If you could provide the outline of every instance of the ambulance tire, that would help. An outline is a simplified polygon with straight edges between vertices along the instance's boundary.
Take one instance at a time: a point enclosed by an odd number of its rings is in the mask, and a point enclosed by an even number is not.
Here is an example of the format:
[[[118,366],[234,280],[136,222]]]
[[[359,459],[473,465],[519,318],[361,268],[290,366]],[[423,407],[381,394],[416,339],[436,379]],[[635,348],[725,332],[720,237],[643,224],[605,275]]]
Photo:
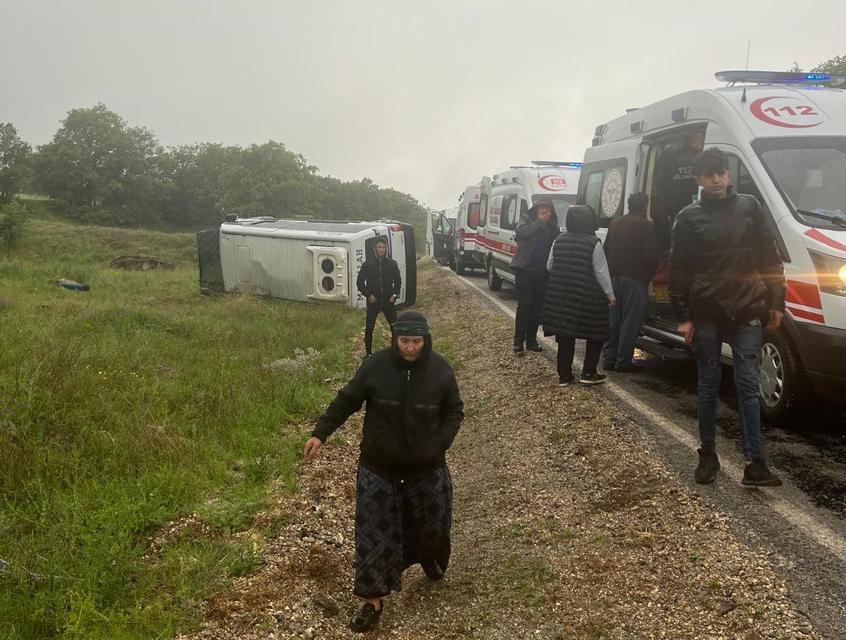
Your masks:
[[[761,414],[764,421],[775,426],[787,426],[798,413],[803,399],[805,386],[802,377],[800,363],[790,339],[782,330],[765,330],[762,339],[759,381]]]
[[[458,275],[465,275],[466,271],[466,265],[462,262],[460,257],[458,253],[456,253],[454,259],[455,265],[455,270]]]
[[[492,291],[497,291],[501,290],[503,281],[497,274],[491,258],[488,258],[486,265],[486,270],[488,287]]]

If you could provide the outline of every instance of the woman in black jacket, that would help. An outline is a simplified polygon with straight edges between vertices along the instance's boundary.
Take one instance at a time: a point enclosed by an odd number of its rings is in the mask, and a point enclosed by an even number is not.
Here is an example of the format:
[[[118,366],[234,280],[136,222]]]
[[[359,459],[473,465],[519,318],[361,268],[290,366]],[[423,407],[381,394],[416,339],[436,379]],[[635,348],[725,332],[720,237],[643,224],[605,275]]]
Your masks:
[[[329,436],[366,402],[366,407],[357,480],[356,525],[356,572],[354,593],[365,601],[350,623],[354,631],[365,631],[373,627],[381,614],[383,598],[391,592],[401,590],[401,573],[410,566],[419,562],[430,579],[437,580],[443,577],[449,560],[452,504],[452,485],[444,454],[452,444],[464,415],[455,375],[446,360],[431,350],[431,337],[426,319],[418,312],[408,311],[399,315],[393,326],[392,347],[378,352],[364,362],[353,378],[338,394],[320,418],[304,450],[304,458],[311,460]]]
[[[587,339],[586,351],[580,383],[599,384],[607,377],[596,370],[604,341],[608,339],[609,309],[615,302],[605,254],[595,232],[597,228],[594,211],[588,206],[579,205],[570,207],[567,212],[566,229],[555,241],[549,254],[547,269],[549,273],[542,316],[545,335],[555,335],[558,343],[557,365],[560,386],[574,382],[572,367],[576,338]]]

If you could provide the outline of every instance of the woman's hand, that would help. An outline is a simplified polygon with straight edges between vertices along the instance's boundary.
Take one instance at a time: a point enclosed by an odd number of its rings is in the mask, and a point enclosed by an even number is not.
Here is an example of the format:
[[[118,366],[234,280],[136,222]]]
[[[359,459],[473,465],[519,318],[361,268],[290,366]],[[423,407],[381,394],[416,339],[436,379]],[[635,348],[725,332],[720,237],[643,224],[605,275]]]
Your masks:
[[[312,436],[306,441],[303,452],[303,455],[305,459],[310,461],[316,458],[321,447],[322,447],[323,443],[319,438]]]

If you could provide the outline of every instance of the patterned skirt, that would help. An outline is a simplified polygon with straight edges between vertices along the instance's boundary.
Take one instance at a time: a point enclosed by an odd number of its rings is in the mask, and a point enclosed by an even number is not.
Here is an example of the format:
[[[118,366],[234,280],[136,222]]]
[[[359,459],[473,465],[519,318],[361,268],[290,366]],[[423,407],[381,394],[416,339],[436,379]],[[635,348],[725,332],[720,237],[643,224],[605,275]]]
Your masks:
[[[445,465],[421,477],[410,480],[395,481],[384,478],[369,470],[359,466],[357,478],[357,495],[355,525],[356,569],[354,595],[365,598],[377,598],[401,589],[401,575],[404,570],[416,563],[426,564],[436,560],[442,571],[446,570],[450,555],[450,531],[452,519],[452,480]]]

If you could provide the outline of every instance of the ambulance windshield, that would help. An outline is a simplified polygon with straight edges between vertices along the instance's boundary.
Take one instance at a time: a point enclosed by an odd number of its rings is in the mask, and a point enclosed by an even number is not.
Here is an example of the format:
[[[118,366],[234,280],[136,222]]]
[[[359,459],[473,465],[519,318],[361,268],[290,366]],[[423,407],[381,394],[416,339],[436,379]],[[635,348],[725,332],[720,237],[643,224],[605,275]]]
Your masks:
[[[838,229],[846,228],[846,137],[821,137],[812,137],[769,139],[760,139],[753,142],[753,147],[758,154],[767,170],[781,190],[799,221],[809,226]]]
[[[539,200],[551,200],[553,204],[560,229],[565,229],[566,212],[569,207],[576,203],[576,194],[556,194],[554,195],[533,195],[532,199],[534,204]]]

